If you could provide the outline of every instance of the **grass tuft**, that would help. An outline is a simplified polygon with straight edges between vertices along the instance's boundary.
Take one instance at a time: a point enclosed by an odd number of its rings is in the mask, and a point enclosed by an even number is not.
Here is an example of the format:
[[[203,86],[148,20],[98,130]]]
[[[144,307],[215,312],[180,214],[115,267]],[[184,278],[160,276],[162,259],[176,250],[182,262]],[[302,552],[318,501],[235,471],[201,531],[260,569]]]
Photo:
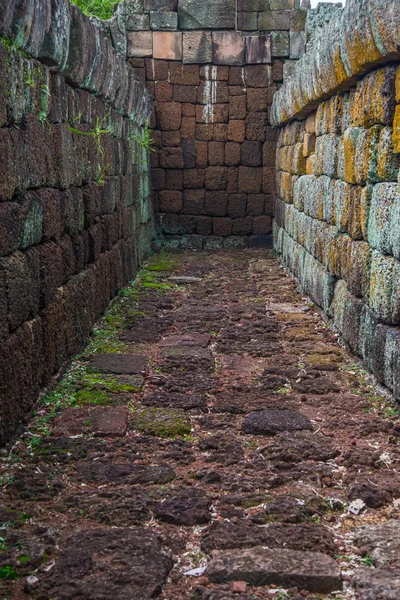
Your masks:
[[[85,15],[97,17],[104,20],[108,20],[113,16],[115,4],[122,0],[71,0],[72,4],[76,5]]]

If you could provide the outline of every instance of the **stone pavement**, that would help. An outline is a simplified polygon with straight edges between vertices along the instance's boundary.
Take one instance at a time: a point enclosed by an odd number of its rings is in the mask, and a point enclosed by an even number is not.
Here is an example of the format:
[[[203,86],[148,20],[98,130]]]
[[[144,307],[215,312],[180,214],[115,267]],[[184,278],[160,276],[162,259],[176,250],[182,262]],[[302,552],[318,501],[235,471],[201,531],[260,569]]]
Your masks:
[[[88,347],[70,366],[59,384],[47,395],[8,457],[3,453],[0,468],[2,499],[0,510],[0,581],[2,598],[53,600],[145,600],[156,597],[166,600],[337,599],[392,600],[400,598],[400,445],[400,426],[397,410],[379,395],[373,385],[306,298],[302,297],[270,251],[226,251],[161,255],[151,259],[132,286],[125,288],[107,311]]]

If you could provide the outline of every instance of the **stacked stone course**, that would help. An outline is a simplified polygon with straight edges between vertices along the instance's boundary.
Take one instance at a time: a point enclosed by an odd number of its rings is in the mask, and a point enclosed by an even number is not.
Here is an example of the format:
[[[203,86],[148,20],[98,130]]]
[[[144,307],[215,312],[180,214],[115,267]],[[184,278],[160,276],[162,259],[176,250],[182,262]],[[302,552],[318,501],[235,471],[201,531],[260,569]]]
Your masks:
[[[156,150],[152,155],[152,177],[155,203],[159,207],[160,229],[164,244],[175,247],[202,248],[267,246],[272,244],[272,220],[274,200],[274,178],[276,131],[270,124],[270,109],[274,93],[304,50],[306,9],[300,7],[300,0],[243,0],[218,0],[211,2],[196,0],[124,0],[108,25],[113,43],[134,67],[136,77],[146,84],[155,101],[155,108],[151,122]]]
[[[328,315],[352,350],[361,357],[379,380],[400,398],[400,195],[399,175],[400,157],[399,130],[399,90],[400,72],[393,53],[385,55],[391,64],[380,67],[384,54],[383,33],[387,43],[392,34],[391,11],[396,2],[386,2],[386,15],[380,13],[381,27],[373,29],[373,44],[381,53],[366,75],[364,64],[372,42],[368,37],[372,32],[367,19],[377,18],[379,2],[370,2],[368,11],[362,12],[363,2],[349,2],[337,21],[333,20],[311,50],[298,64],[292,76],[275,96],[273,107],[273,123],[291,121],[280,129],[277,152],[277,198],[275,216],[275,246],[284,262],[299,280],[304,290]],[[322,90],[333,92],[337,89],[337,79],[332,80],[331,88],[327,85],[328,77],[338,77],[330,62],[322,64],[323,52],[330,42],[332,53],[337,46],[347,58],[348,76],[352,67],[353,85],[349,91],[334,94],[327,100]],[[310,102],[308,71],[303,67],[318,63],[322,66],[319,72],[313,71],[313,98],[319,98],[317,110]],[[328,36],[338,32],[338,24],[350,23],[355,14],[360,18],[359,28],[352,33],[347,25],[338,40]],[[360,53],[359,42],[360,31],[367,34],[365,51]],[[302,85],[296,99],[291,95],[294,85]],[[296,119],[300,113],[308,113],[308,117],[301,121]]]
[[[106,36],[77,9],[60,0],[25,2],[22,14],[14,1],[0,6],[0,34],[6,41],[0,41],[0,419],[0,445],[10,437],[26,412],[31,409],[42,387],[47,385],[66,359],[80,350],[86,342],[94,323],[121,286],[133,278],[141,261],[148,254],[155,231],[148,165],[138,143],[144,123],[151,113],[151,100],[144,86],[135,80],[132,68],[115,52]]]

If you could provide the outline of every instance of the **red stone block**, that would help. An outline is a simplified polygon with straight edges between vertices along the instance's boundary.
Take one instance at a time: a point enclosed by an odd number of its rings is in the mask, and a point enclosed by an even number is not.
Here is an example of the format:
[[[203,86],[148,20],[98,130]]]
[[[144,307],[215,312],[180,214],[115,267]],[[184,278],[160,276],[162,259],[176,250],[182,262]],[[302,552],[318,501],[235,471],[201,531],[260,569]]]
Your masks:
[[[138,32],[140,31],[131,31],[127,32],[128,44],[128,57],[151,57],[153,53],[153,41],[152,32],[148,31]]]
[[[266,112],[268,104],[267,101],[267,90],[260,88],[249,88],[247,91],[247,110],[250,112]]]
[[[264,167],[263,170],[262,191],[266,194],[274,194],[276,186],[276,173],[275,168],[271,167]]]
[[[182,148],[163,148],[159,155],[160,163],[161,168],[183,168],[183,155]]]
[[[179,217],[179,232],[182,234],[195,234],[197,229],[197,216],[181,214]]]
[[[159,192],[159,208],[160,212],[177,213],[181,211],[183,206],[183,197],[181,192],[177,191],[164,190]]]
[[[185,138],[182,142],[183,159],[184,169],[190,169],[195,168],[196,164],[196,143],[195,139],[191,138]]]
[[[185,189],[190,188],[204,188],[204,169],[188,169],[183,171],[183,185]]]
[[[246,141],[242,144],[241,148],[242,166],[250,166],[257,167],[262,165],[262,146],[261,142],[255,141]]]
[[[239,166],[241,159],[241,144],[234,142],[227,142],[225,146],[225,164],[229,166]]]
[[[185,189],[183,193],[183,209],[185,214],[201,215],[204,214],[205,206],[205,193],[204,189]]]
[[[230,120],[228,126],[228,141],[238,142],[240,143],[245,141],[245,122],[241,120]]]
[[[264,214],[265,197],[264,194],[249,194],[247,198],[247,214],[250,216],[259,216]]]
[[[168,80],[169,71],[168,66],[168,62],[164,60],[156,60],[153,58],[146,58],[144,61],[146,73],[146,79],[149,81],[155,81]]]
[[[197,99],[197,87],[193,86],[181,85],[175,84],[173,87],[174,101],[185,103],[196,103]]]
[[[253,234],[259,235],[270,234],[272,231],[272,217],[263,215],[265,216],[258,216],[254,217],[253,224]]]
[[[166,172],[166,179],[165,190],[177,190],[179,191],[183,189],[183,171],[181,170],[168,169]]]
[[[245,217],[246,213],[246,194],[242,193],[240,194],[230,194],[228,204],[228,216],[232,217],[239,218]]]
[[[208,146],[207,142],[203,141],[196,141],[196,166],[202,168],[207,167],[208,163]]]
[[[251,65],[245,67],[245,82],[247,87],[264,88],[268,87],[272,81],[272,71],[271,66],[267,65]]]
[[[230,86],[237,86],[241,88],[242,89],[246,87],[245,76],[245,71],[244,67],[237,67],[233,66],[230,68],[229,81]]]
[[[252,113],[248,113],[246,121],[246,139],[253,141],[259,141],[263,142],[265,139],[266,117],[266,113],[257,112]]]
[[[153,31],[153,55],[155,59],[164,59],[172,61],[181,61],[183,58],[183,41],[181,32],[169,31]]]
[[[238,187],[239,173],[239,169],[236,167],[229,167],[228,172],[228,178],[227,191],[230,193],[236,193],[239,191]]]
[[[232,235],[247,235],[253,233],[253,217],[248,216],[246,217],[237,219],[233,219],[232,226]]]
[[[186,103],[182,104],[182,117],[195,117],[195,105],[193,104]]]
[[[228,124],[216,123],[214,126],[213,135],[213,139],[216,141],[227,141],[228,139]]]
[[[199,71],[199,65],[185,65],[179,62],[169,62],[169,69],[170,73],[169,78],[170,83],[174,84],[187,85],[193,85],[195,86],[200,84]]]
[[[262,169],[260,168],[241,166],[239,169],[239,191],[247,193],[257,193],[261,192],[262,186]]]
[[[205,214],[212,216],[226,216],[227,212],[228,197],[228,193],[223,191],[206,191],[205,210]]]
[[[209,164],[213,166],[223,166],[224,164],[225,144],[222,142],[213,141],[208,143],[208,148]]]
[[[205,170],[205,186],[207,190],[225,190],[227,186],[228,178],[228,171],[227,167],[223,167],[211,166]]]
[[[155,89],[154,91],[156,102],[160,103],[161,102],[171,102],[174,100],[173,93],[173,86],[167,81],[156,81],[155,84]],[[152,93],[150,89],[148,88],[149,93]]]
[[[181,144],[181,135],[180,131],[163,131],[162,134],[162,145],[165,147],[179,147]]]
[[[266,141],[263,145],[263,165],[269,167],[274,167],[276,162],[276,142],[274,141]]]
[[[221,104],[229,102],[229,90],[227,82],[208,80],[201,82],[197,89],[197,102],[200,104]]]
[[[197,123],[213,124],[214,123],[228,123],[229,117],[229,109],[227,104],[214,104],[212,105],[200,105],[196,106],[196,119]]]
[[[275,60],[273,61],[272,70],[272,80],[275,82],[281,82],[283,79],[283,61],[279,60]]]
[[[229,102],[229,120],[240,119],[245,119],[247,111],[246,110],[246,96],[231,96]]]
[[[200,75],[201,79],[212,81],[229,81],[229,66],[212,65],[212,66],[209,65],[200,67]]]
[[[182,138],[194,138],[196,133],[196,119],[192,117],[183,117],[182,120],[181,130],[181,134]]]
[[[219,235],[225,237],[231,235],[232,225],[232,219],[225,217],[217,217],[213,219],[213,235]]]
[[[213,220],[212,217],[202,216],[201,216],[197,218],[197,233],[200,235],[211,235],[212,231],[213,224]]]
[[[211,124],[197,124],[196,127],[196,140],[205,141],[211,141],[213,138],[214,126]]]
[[[161,130],[176,130],[180,129],[181,125],[182,111],[181,104],[174,102],[166,102],[156,107],[157,121],[158,125]]]

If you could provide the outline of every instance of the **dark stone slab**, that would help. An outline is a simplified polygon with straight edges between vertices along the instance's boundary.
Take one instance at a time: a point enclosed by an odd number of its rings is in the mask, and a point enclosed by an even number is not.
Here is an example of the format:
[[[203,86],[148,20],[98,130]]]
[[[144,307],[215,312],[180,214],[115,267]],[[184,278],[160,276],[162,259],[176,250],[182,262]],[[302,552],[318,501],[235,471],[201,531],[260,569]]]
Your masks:
[[[41,597],[68,600],[75,597],[84,600],[104,600],[109,597],[118,600],[147,600],[158,595],[172,567],[172,560],[161,551],[161,543],[156,533],[144,528],[119,528],[110,530],[98,529],[81,532],[68,539],[60,557],[48,578],[41,587]]]
[[[148,357],[132,354],[125,354],[111,353],[109,354],[105,354],[94,356],[88,364],[88,368],[91,370],[99,371],[104,373],[134,375],[142,373],[146,368],[148,364]]]
[[[204,574],[214,583],[223,583],[231,581],[245,581],[252,586],[278,585],[286,588],[295,587],[299,589],[306,589],[311,592],[326,593],[341,589],[342,585],[339,566],[334,560],[325,554],[313,552],[302,552],[284,549],[271,549],[259,547],[245,549],[216,552],[215,557],[208,566]]]
[[[121,437],[126,434],[129,411],[127,407],[121,406],[108,408],[101,407],[93,408],[88,407],[80,408],[70,408],[63,411],[55,420],[52,432],[54,436],[66,437],[85,433],[89,433],[96,437]]]
[[[305,432],[284,432],[277,436],[275,440],[266,448],[262,452],[265,457],[272,461],[281,461],[285,463],[299,463],[307,460],[322,461],[326,461],[337,457],[340,453],[339,449],[334,448],[330,440],[321,435]]]
[[[202,536],[201,545],[203,551],[209,553],[213,550],[248,548],[256,546],[265,546],[269,548],[285,548],[293,550],[320,552],[333,556],[335,552],[335,545],[331,532],[322,526],[315,523],[295,524],[285,524],[279,523],[271,524],[266,527],[260,527],[248,521],[240,520],[235,522],[215,521],[205,530]]]
[[[206,348],[209,344],[211,340],[211,336],[206,334],[200,334],[192,333],[194,334],[175,335],[169,336],[163,339],[160,343],[160,347],[193,347]]]
[[[138,465],[115,463],[93,462],[81,462],[77,464],[78,477],[82,480],[97,482],[115,482],[132,485],[153,483],[158,484],[164,484],[172,481],[175,477],[174,469],[166,464],[146,466],[148,465]]]
[[[190,526],[198,525],[208,523],[211,519],[210,509],[211,501],[205,496],[191,493],[190,495],[186,494],[178,495],[174,497],[156,505],[154,511],[155,516],[157,520],[177,525]]]
[[[245,418],[242,424],[242,432],[255,435],[274,435],[277,433],[287,431],[312,430],[312,425],[309,419],[298,411],[286,410],[269,409],[264,411],[259,411],[251,413]]]

